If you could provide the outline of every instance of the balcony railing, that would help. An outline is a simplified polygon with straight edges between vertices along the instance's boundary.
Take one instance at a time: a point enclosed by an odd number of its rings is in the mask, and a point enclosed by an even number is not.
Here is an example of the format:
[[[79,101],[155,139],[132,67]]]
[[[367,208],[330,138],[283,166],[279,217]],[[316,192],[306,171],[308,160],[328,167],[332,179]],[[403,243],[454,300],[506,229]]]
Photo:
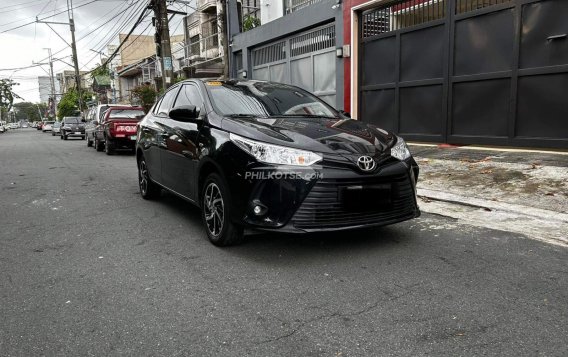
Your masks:
[[[185,48],[186,52],[188,55],[184,62],[187,67],[197,66],[198,64],[208,62],[215,59],[220,58],[220,55],[218,43],[218,34],[216,33],[211,34],[211,35],[199,38],[199,41],[191,41]]]

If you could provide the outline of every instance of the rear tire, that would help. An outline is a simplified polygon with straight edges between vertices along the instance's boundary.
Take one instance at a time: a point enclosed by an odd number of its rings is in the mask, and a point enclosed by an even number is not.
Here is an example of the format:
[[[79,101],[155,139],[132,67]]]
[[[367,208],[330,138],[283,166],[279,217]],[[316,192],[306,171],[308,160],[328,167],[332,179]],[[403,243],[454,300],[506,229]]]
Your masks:
[[[108,155],[113,155],[114,153],[114,149],[111,141],[107,138],[105,140],[104,150],[105,148],[105,153]]]
[[[94,144],[96,151],[101,152],[102,152],[104,148],[103,144],[99,140],[95,138],[95,142]]]
[[[211,173],[207,178],[202,188],[200,197],[201,201],[201,210],[202,220],[209,239],[211,243],[217,246],[227,246],[239,244],[243,241],[244,235],[244,228],[233,223],[230,208],[230,194],[222,178],[216,173]]]
[[[148,200],[158,198],[161,192],[161,188],[151,180],[149,174],[146,162],[143,156],[141,156],[138,161],[138,171],[139,187],[142,198]]]

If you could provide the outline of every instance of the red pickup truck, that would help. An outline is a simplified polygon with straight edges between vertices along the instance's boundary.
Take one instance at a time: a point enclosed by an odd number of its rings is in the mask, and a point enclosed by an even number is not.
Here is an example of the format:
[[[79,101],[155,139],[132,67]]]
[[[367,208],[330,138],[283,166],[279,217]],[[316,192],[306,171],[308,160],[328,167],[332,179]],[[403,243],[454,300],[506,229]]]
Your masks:
[[[136,139],[137,127],[138,122],[146,115],[142,107],[129,107],[112,106],[105,113],[102,121],[97,127],[95,131],[95,148],[99,151],[104,150],[108,155],[112,155],[115,150],[124,149],[130,150],[134,153]]]

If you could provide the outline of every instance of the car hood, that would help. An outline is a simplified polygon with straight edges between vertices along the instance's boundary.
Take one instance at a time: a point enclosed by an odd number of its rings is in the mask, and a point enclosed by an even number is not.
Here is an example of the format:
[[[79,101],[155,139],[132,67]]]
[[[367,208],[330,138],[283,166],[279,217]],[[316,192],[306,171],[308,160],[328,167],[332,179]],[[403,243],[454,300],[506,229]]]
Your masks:
[[[255,140],[322,153],[347,154],[364,154],[373,156],[381,154],[392,146],[395,140],[395,135],[376,126],[352,119],[334,118],[305,117],[266,118],[241,117],[237,118],[225,118],[221,124],[223,130]]]

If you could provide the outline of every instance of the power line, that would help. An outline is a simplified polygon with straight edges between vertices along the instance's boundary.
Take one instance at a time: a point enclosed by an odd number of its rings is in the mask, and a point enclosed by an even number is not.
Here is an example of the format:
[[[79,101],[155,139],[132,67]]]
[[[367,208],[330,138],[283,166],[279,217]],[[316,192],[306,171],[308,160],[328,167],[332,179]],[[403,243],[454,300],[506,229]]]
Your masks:
[[[38,21],[34,21],[21,25],[17,26],[7,30],[0,31],[0,33],[4,33],[12,31],[35,23]],[[92,0],[90,1],[73,7],[73,9],[76,9],[82,7],[98,1],[100,0]],[[56,14],[44,17],[40,19],[37,19],[41,21],[67,12],[67,9]]]

